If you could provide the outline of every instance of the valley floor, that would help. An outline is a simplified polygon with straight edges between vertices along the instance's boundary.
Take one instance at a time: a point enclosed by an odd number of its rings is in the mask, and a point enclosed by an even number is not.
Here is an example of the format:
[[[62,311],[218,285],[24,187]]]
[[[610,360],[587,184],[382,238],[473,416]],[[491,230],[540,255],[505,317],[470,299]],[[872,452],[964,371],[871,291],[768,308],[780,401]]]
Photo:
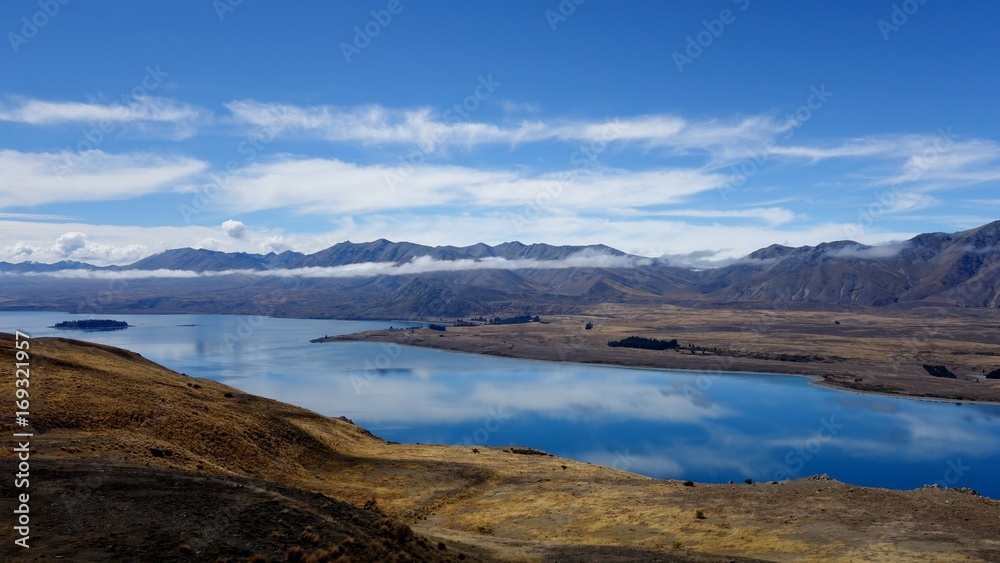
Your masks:
[[[987,309],[936,308],[891,312],[880,309],[861,309],[849,311],[790,311],[727,309],[699,309],[669,306],[650,307],[609,304],[578,315],[544,316],[540,323],[448,327],[444,332],[427,329],[383,330],[317,339],[321,342],[353,340],[388,342],[460,352],[526,359],[696,371],[805,375],[817,379],[822,385],[862,392],[962,401],[1000,402],[1000,379],[986,379],[984,375],[1000,368],[1000,311]],[[661,351],[609,347],[607,342],[633,336],[679,341],[681,349]],[[951,379],[930,376],[922,365],[943,365],[958,377]]]

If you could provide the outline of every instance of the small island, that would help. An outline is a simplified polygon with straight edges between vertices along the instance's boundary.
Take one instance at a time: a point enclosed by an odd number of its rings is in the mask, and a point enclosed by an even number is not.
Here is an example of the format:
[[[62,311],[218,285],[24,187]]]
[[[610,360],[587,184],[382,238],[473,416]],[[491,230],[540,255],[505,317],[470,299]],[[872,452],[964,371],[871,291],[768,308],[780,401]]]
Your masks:
[[[128,322],[105,319],[87,319],[85,320],[65,321],[55,324],[53,328],[59,329],[70,330],[103,331],[122,330],[129,327]]]

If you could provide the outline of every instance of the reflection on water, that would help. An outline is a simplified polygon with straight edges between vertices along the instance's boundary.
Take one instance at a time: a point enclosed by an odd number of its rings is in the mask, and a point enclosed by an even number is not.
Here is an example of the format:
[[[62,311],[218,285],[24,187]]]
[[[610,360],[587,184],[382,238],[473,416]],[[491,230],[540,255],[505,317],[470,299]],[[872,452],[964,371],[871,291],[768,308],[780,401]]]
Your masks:
[[[404,442],[486,445],[522,444],[564,456],[654,476],[720,482],[750,478],[761,481],[823,473],[856,484],[910,489],[928,483],[974,488],[994,498],[1000,497],[1000,485],[993,476],[1000,463],[1000,406],[926,402],[840,392],[811,386],[806,378],[740,375],[709,378],[698,374],[512,360],[368,343],[309,344],[309,339],[407,323],[274,319],[216,315],[117,316],[133,326],[122,332],[81,334],[77,337],[128,348],[186,374],[219,380],[248,392],[296,404],[327,415],[346,416],[384,438]],[[54,313],[0,313],[4,330],[20,329],[38,337],[57,333],[43,327],[78,316]]]

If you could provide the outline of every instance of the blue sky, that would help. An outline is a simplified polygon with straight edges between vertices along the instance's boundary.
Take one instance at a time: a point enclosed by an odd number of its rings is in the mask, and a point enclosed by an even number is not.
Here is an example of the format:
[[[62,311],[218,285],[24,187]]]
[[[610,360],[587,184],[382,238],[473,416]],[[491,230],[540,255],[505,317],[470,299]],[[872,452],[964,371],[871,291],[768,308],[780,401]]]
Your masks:
[[[849,238],[873,245],[929,231],[958,231],[1000,218],[1000,75],[996,71],[1000,6],[996,2],[924,0],[821,3],[718,0],[699,2],[441,2],[401,1],[268,3],[232,0],[122,2],[32,1],[0,3],[0,231],[0,260],[128,262],[165,249],[186,246],[232,251],[315,251],[341,241],[404,240],[434,245],[510,241],[608,245],[646,256],[671,256],[679,264],[736,257],[772,243],[802,245]]]

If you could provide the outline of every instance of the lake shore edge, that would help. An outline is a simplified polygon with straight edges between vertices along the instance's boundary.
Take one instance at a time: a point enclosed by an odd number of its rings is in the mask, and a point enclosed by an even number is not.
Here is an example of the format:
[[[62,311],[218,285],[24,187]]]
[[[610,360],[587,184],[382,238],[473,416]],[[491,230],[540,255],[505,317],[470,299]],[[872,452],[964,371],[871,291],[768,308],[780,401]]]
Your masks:
[[[505,325],[510,331],[503,335],[503,328],[490,326],[486,338],[500,338],[501,346],[483,346],[483,339],[473,330],[480,327],[451,327],[442,332],[412,328],[374,330],[312,339],[313,343],[344,342],[381,342],[483,356],[570,364],[591,365],[636,369],[691,372],[716,377],[727,374],[806,377],[817,387],[855,393],[936,402],[989,404],[1000,404],[1000,381],[989,380],[976,382],[938,378],[916,372],[912,366],[873,361],[787,361],[715,355],[686,355],[682,353],[596,346],[592,342],[567,340],[554,333],[551,338],[539,337],[536,330],[530,334],[521,334],[520,325]]]

